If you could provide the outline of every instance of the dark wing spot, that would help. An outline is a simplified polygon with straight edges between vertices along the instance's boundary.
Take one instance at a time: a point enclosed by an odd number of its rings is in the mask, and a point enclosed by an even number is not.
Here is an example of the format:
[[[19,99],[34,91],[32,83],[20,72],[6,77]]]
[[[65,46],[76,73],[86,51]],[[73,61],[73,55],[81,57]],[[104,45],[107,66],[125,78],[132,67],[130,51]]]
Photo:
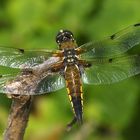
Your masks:
[[[84,67],[88,67],[87,68],[92,66],[92,64],[88,63],[84,65],[86,66]]]
[[[20,49],[18,50],[22,53],[24,53],[24,49]]]
[[[134,24],[135,27],[140,26],[140,23],[136,23],[138,24]]]
[[[114,40],[112,39],[114,39],[116,35],[114,34],[110,36],[110,39]]]
[[[112,63],[113,59],[112,58],[107,61],[110,63]]]

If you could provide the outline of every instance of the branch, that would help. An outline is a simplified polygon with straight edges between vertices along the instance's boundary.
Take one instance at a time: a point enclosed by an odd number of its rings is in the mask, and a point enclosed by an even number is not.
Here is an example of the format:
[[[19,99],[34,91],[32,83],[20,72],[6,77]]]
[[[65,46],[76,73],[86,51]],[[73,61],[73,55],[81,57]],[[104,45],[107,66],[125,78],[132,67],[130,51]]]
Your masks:
[[[31,106],[33,99],[33,97],[31,96],[14,96],[12,97],[13,99],[10,112],[9,116],[8,121],[7,127],[4,134],[4,140],[23,140],[23,138],[27,124],[29,116]]]

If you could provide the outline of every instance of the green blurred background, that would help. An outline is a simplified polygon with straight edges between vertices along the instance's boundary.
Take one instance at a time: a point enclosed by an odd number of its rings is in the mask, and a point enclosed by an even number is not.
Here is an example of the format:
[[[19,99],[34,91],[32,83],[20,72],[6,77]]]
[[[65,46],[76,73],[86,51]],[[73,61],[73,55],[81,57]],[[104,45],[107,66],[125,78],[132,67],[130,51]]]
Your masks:
[[[114,33],[127,26],[135,23],[140,22],[140,0],[85,0],[87,1],[79,0],[0,0],[0,44],[22,48],[44,48],[53,49],[57,48],[55,41],[55,36],[60,29],[68,29],[72,31],[77,39],[77,43],[80,45],[92,40],[99,40]],[[84,85],[84,124],[80,127],[76,125],[74,127],[71,131],[67,133],[63,131],[67,123],[72,119],[73,115],[67,95],[66,89],[63,89],[48,95],[37,96],[34,103],[34,108],[31,114],[24,140],[136,140],[140,139],[140,88],[139,84],[140,80],[140,76],[136,76],[124,81],[112,85],[100,86],[94,86]],[[2,140],[4,130],[6,126],[9,111],[11,102],[6,96],[1,94],[0,97],[0,140]],[[133,49],[128,53],[140,53],[140,46]]]

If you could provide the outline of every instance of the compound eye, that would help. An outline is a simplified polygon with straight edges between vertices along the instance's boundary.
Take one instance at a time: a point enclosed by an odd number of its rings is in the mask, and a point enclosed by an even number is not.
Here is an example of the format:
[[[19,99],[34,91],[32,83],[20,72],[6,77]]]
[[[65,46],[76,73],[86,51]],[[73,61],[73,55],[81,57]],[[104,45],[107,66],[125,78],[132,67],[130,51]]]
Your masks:
[[[73,34],[72,34],[68,32],[65,33],[65,37],[67,37],[69,39],[73,38]]]
[[[68,30],[64,30],[65,34],[69,36],[73,36],[73,33],[72,32]]]
[[[59,33],[56,37],[56,41],[59,45],[63,40],[63,36],[60,34]]]
[[[59,43],[63,40],[63,37],[61,32],[58,32],[57,36],[56,37],[56,42]]]

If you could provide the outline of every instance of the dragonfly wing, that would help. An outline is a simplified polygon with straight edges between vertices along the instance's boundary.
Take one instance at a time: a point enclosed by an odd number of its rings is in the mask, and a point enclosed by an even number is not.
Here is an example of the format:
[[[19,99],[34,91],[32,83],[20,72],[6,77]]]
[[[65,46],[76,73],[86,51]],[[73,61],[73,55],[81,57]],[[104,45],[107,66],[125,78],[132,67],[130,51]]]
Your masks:
[[[8,47],[4,47],[0,46],[0,65],[14,68],[22,68],[24,67],[29,68],[35,66],[35,65],[43,63],[45,60],[52,56],[55,52],[56,51],[43,50],[26,50],[15,48]]]
[[[11,94],[18,95],[35,95],[46,94],[52,92],[53,92],[62,88],[65,87],[65,81],[63,77],[58,74],[54,75],[48,75],[44,78],[43,79],[39,79],[39,77],[29,76],[31,77],[26,76],[20,77],[13,77],[13,75],[3,75],[2,79],[1,77],[0,80],[0,93],[8,94],[11,95]]]
[[[8,67],[0,66],[0,93],[5,93],[5,91],[4,87],[5,83],[9,81],[10,80],[14,79],[20,72],[19,69],[17,69],[11,68],[11,69]]]
[[[119,55],[124,53],[131,48],[136,45],[140,43],[140,23],[137,24],[133,25],[132,25],[124,29],[117,33],[112,35],[106,39],[102,40],[104,41],[94,42],[90,42],[83,45],[77,48],[77,50],[81,53],[80,57],[84,59],[91,59],[99,57],[110,57]]]
[[[92,61],[87,62],[92,65],[91,66],[91,67],[85,69],[84,73],[82,75],[83,82],[87,84],[109,84],[117,82],[132,76],[137,74],[140,73],[140,56],[134,55],[130,56],[124,56],[116,58],[106,59],[95,59]]]
[[[41,94],[48,93],[56,91],[65,87],[65,80],[64,79],[61,75],[57,74],[53,74],[55,75],[50,75],[46,76],[43,80],[40,81],[35,91],[36,94]]]
[[[49,70],[49,66],[50,68],[54,63],[58,61],[57,57],[51,57],[51,58],[47,60],[43,63],[39,65],[36,67],[28,69],[18,69],[1,66],[0,67],[0,92],[3,93],[7,94],[28,95],[35,95],[47,93],[63,88],[65,86],[65,82],[62,76],[61,77],[58,73],[54,73]]]

